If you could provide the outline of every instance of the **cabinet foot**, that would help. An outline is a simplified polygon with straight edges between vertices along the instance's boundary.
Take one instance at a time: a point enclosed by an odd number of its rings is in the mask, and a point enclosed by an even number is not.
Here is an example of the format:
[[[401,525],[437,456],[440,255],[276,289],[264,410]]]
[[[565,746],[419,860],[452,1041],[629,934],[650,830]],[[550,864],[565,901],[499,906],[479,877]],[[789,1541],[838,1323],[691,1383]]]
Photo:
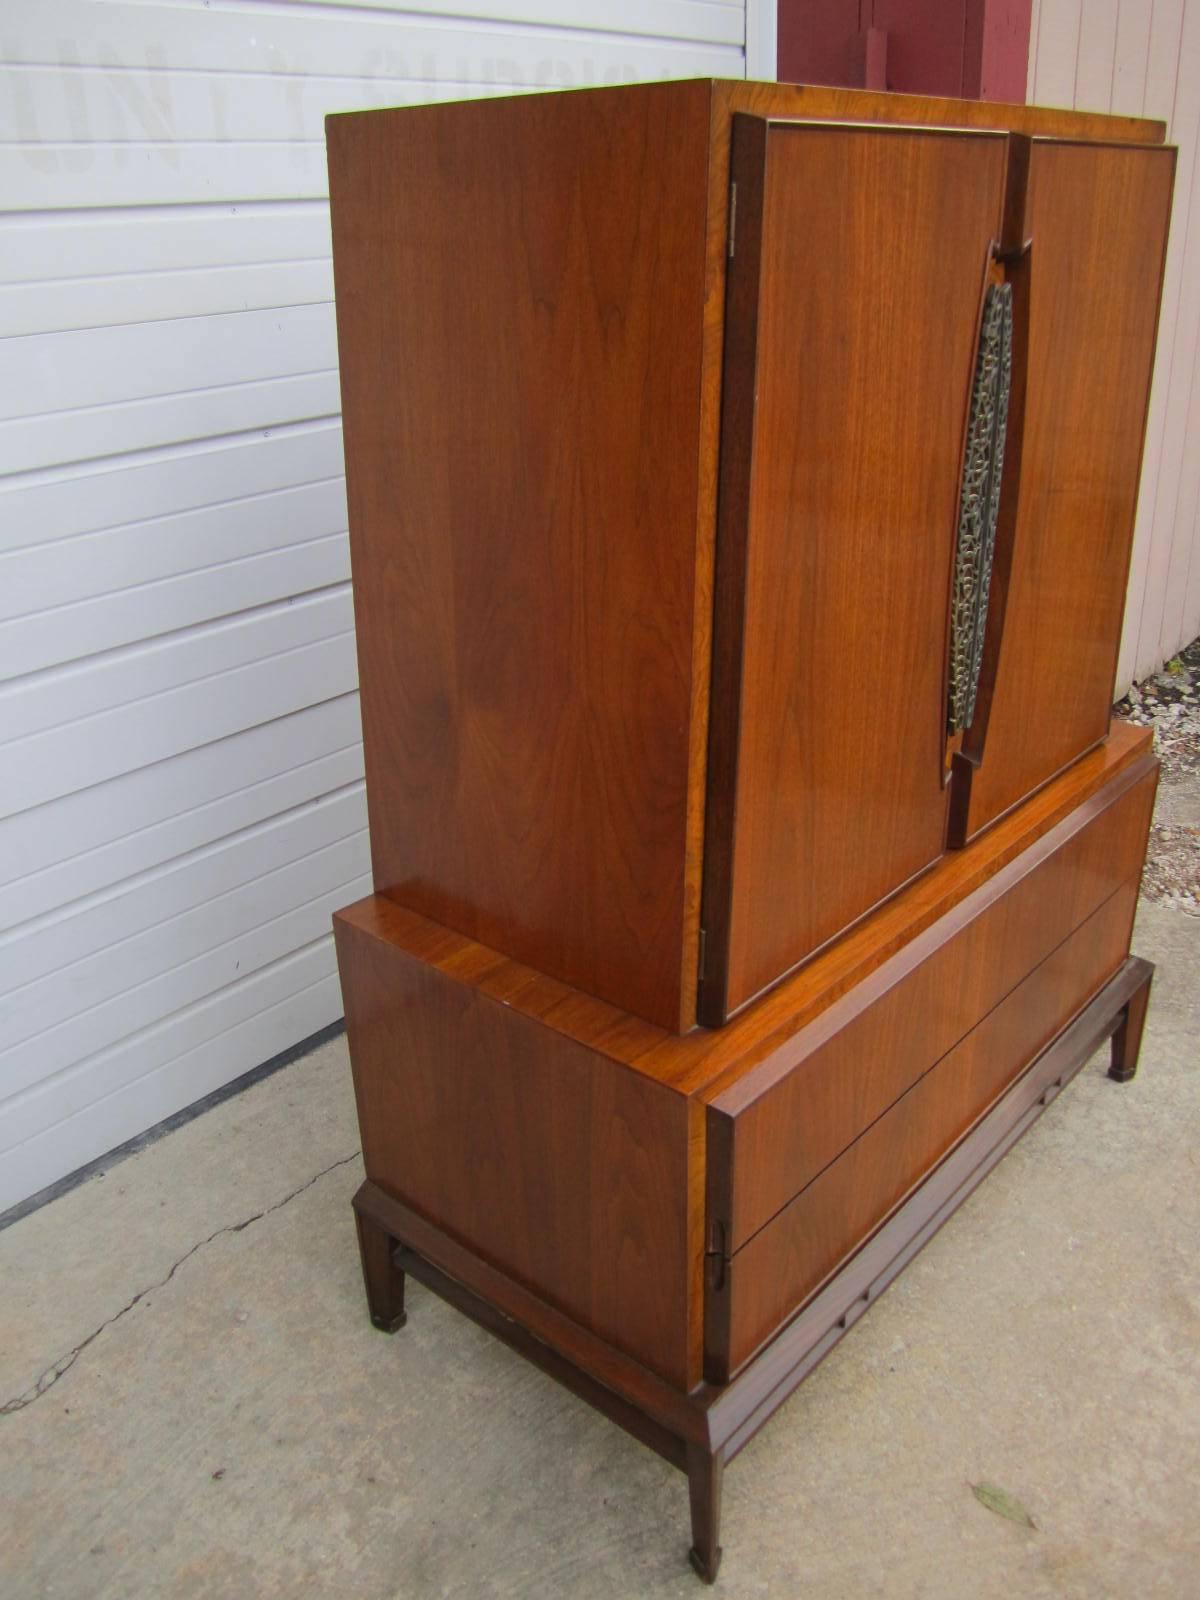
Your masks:
[[[379,1224],[356,1208],[355,1215],[364,1283],[371,1321],[376,1328],[390,1334],[402,1328],[407,1320],[405,1308],[405,1273],[394,1264],[393,1255],[396,1242]]]
[[[698,1575],[708,1583],[715,1582],[722,1554],[719,1542],[721,1497],[724,1457],[723,1450],[711,1452],[700,1446],[688,1444],[687,1463],[692,1531],[692,1546],[689,1552],[689,1561]]]
[[[1154,967],[1144,960],[1140,965],[1145,969],[1142,982],[1123,1007],[1111,1043],[1111,1062],[1108,1075],[1115,1081],[1128,1082],[1136,1074]]]

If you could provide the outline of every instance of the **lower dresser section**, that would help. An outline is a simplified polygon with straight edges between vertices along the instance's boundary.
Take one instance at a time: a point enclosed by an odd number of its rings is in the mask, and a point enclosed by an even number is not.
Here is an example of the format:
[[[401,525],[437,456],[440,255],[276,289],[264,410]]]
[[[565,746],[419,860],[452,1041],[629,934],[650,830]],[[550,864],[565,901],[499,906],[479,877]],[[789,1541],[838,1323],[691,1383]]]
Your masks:
[[[688,1472],[701,1570],[712,1576],[720,1469],[1011,1143],[1103,1038],[1114,1036],[1115,1076],[1133,1072],[1151,972],[1128,951],[1158,769],[1142,731],[1115,728],[1109,742],[976,842],[941,863],[833,949],[722,1028],[675,1036],[510,960],[379,895],[339,912],[335,926],[367,1180],[356,1202],[368,1294],[378,1327],[402,1326],[406,1272],[424,1280]]]
[[[887,1217],[1120,966],[1127,953],[1157,774],[1145,742],[1129,732],[1072,770],[1043,808],[1041,830],[1022,842],[1009,821],[946,865],[968,889],[930,922],[928,903],[941,892],[938,867],[886,912],[887,943],[867,926],[856,935],[858,978],[837,950],[725,1027],[676,1037],[517,964],[377,895],[339,914],[335,923],[366,1169],[370,1180],[561,1313],[680,1389],[729,1381]],[[894,930],[907,914],[921,931],[905,941]]]

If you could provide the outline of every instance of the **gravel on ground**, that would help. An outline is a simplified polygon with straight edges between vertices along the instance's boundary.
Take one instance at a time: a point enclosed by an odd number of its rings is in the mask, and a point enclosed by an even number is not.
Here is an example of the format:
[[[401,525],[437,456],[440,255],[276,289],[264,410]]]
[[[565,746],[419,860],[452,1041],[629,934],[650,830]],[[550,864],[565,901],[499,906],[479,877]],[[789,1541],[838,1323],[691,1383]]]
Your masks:
[[[1117,716],[1153,729],[1155,749],[1161,763],[1159,790],[1142,887],[1142,897],[1200,917],[1200,639],[1196,640],[1154,675],[1134,685],[1114,709]]]

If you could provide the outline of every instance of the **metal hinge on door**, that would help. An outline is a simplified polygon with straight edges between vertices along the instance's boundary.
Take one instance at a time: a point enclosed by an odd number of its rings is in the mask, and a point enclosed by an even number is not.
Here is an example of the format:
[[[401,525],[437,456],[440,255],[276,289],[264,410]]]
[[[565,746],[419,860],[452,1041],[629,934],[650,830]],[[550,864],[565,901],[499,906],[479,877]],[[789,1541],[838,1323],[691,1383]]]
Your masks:
[[[730,187],[728,258],[733,260],[735,253],[736,231],[737,185],[734,181]]]
[[[719,1291],[724,1287],[727,1261],[726,1252],[726,1230],[723,1222],[715,1220],[709,1225],[707,1248],[705,1254],[706,1279],[710,1290]]]

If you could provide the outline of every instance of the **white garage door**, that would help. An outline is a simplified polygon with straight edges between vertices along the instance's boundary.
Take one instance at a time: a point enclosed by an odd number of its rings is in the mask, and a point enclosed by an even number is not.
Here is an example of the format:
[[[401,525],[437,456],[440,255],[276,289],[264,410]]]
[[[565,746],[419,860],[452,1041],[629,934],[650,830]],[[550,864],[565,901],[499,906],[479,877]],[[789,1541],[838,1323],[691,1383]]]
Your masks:
[[[339,425],[322,120],[325,111],[527,89],[671,77],[745,74],[747,14],[741,0],[510,0],[505,10],[470,0],[425,0],[418,16],[379,0],[305,5],[298,0],[0,0],[0,387],[0,1211],[340,1017],[329,914],[369,888]],[[773,7],[751,3],[750,75],[773,75]]]

